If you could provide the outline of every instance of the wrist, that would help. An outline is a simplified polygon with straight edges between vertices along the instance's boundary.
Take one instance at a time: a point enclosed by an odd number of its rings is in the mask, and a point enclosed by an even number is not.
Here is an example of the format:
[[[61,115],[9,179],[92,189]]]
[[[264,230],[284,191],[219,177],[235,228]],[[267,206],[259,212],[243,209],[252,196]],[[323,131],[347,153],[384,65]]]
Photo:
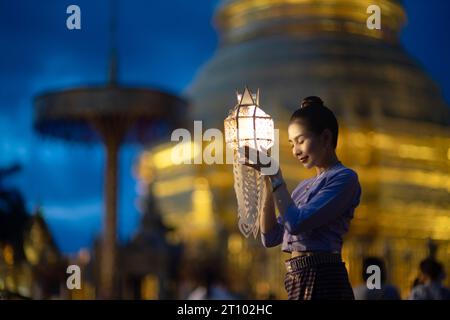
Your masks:
[[[270,176],[270,180],[272,189],[272,192],[274,192],[280,187],[284,184],[285,184],[283,177],[282,178],[281,174],[275,174],[277,175]]]
[[[277,172],[275,174],[271,175],[269,175],[270,180],[281,179],[283,179],[281,169],[280,167]]]

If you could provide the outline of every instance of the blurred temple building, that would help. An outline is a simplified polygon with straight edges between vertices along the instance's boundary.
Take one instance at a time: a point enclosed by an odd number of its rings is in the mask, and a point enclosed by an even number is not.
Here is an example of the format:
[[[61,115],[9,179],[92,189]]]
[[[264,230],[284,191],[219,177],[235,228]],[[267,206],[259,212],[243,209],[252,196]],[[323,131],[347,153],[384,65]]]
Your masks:
[[[65,270],[67,262],[56,245],[39,206],[32,215],[27,212],[24,199],[20,191],[2,185],[2,179],[11,173],[18,171],[19,170],[0,169],[0,299],[47,299],[60,298],[66,296],[67,292],[61,284],[65,284]],[[17,165],[13,168],[21,169]]]
[[[137,230],[129,241],[117,244],[118,257],[114,267],[116,274],[115,295],[118,299],[139,300],[173,299],[177,295],[179,280],[179,271],[178,264],[183,251],[182,243],[171,241],[169,234],[174,230],[166,226],[162,219],[156,202],[151,193],[151,185],[147,197],[143,198],[140,207],[142,218]],[[71,290],[69,299],[95,299],[99,298],[102,268],[101,262],[103,250],[101,243],[101,237],[99,234],[92,248],[79,250],[78,254],[71,257],[70,263],[79,266],[81,270],[82,285],[80,290]]]
[[[337,115],[340,126],[338,155],[343,163],[358,172],[363,189],[362,201],[345,242],[343,252],[353,287],[360,282],[362,257],[367,256],[384,256],[390,282],[398,286],[405,297],[416,274],[416,266],[427,254],[429,238],[438,246],[437,258],[450,269],[450,110],[443,100],[439,88],[399,44],[399,34],[406,21],[406,15],[400,0],[229,0],[221,3],[215,15],[215,22],[220,38],[220,45],[214,56],[202,67],[187,91],[192,107],[191,120],[203,120],[203,132],[209,128],[223,128],[223,120],[235,103],[235,89],[242,90],[246,84],[253,90],[261,89],[261,107],[273,116],[280,133],[280,155],[282,168],[291,191],[303,179],[316,173],[304,170],[291,155],[287,140],[287,124],[290,116],[304,96],[319,95]],[[249,297],[264,298],[274,293],[276,297],[285,298],[283,283],[284,270],[282,262],[286,257],[279,249],[264,249],[258,239],[245,240],[237,228],[236,198],[233,187],[232,167],[228,165],[175,165],[170,158],[174,142],[143,152],[137,167],[141,183],[153,183],[155,196],[164,214],[164,221],[177,229],[173,236],[186,244],[193,257],[219,252],[217,263],[225,265],[228,271],[231,289]],[[369,30],[366,25],[368,6],[376,4],[381,8],[381,30]],[[207,144],[198,139],[184,144],[192,151],[186,160],[198,159]]]
[[[123,299],[170,299],[176,296],[179,273],[178,262],[181,257],[182,247],[179,243],[172,243],[168,237],[168,233],[173,230],[167,227],[163,222],[156,203],[153,198],[150,191],[142,206],[142,219],[138,230],[130,242],[120,247],[119,254],[120,260],[119,264],[120,296]]]

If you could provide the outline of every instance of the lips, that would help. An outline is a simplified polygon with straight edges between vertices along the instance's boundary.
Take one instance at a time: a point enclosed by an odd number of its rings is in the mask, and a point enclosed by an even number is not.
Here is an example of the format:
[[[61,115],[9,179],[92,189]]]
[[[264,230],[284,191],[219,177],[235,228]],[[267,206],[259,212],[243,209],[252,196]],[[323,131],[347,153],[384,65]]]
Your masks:
[[[298,159],[303,163],[305,163],[308,159],[310,157],[307,156],[305,156]]]

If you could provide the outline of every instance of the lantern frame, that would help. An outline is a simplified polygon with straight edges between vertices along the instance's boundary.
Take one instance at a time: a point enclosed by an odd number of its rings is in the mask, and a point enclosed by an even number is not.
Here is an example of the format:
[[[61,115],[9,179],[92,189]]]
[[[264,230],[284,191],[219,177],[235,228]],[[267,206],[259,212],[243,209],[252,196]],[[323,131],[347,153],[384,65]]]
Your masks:
[[[274,144],[274,126],[272,117],[266,113],[259,106],[259,88],[257,91],[256,95],[252,94],[248,88],[246,87],[243,94],[236,92],[238,103],[234,108],[230,110],[229,115],[224,121],[225,131],[225,138],[227,145],[231,146],[232,149],[237,150],[241,147],[247,145],[261,151],[264,151],[260,148],[263,146],[264,150],[268,150]],[[269,128],[272,132],[264,137],[257,137],[258,128],[264,124],[258,124],[258,118],[269,124]],[[248,134],[242,133],[241,121],[246,119],[251,119],[252,126],[244,128],[252,133],[252,137]],[[247,142],[254,141],[253,145]],[[236,132],[230,132],[230,130],[234,131]]]

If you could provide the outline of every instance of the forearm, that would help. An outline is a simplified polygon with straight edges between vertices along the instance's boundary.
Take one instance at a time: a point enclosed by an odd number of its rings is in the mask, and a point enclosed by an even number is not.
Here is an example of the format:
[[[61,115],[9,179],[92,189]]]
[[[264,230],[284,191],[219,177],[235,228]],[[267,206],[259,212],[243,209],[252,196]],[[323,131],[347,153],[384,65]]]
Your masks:
[[[269,176],[264,176],[264,181],[263,207],[262,213],[260,217],[260,229],[262,233],[267,233],[273,229],[278,223],[276,217],[275,208],[272,193],[272,188]]]
[[[273,197],[273,201],[274,201],[281,215],[284,216],[287,211],[287,210],[293,203],[292,197],[287,188],[286,183],[284,183],[278,187],[274,192],[272,192]],[[281,170],[279,170],[279,171],[276,175],[272,176],[271,175],[271,179],[283,179],[281,172]]]

